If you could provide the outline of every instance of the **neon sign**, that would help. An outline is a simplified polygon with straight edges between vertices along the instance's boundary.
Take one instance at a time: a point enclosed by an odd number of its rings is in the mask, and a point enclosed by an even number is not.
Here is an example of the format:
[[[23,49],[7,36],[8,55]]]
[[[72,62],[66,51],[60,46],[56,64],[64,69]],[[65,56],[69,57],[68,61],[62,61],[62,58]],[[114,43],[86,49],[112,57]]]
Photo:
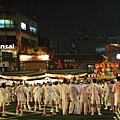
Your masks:
[[[77,69],[78,68],[78,64],[76,64],[76,63],[71,61],[71,60],[68,62],[61,62],[61,60],[59,59],[53,63],[55,64],[57,69],[71,69],[69,68]]]

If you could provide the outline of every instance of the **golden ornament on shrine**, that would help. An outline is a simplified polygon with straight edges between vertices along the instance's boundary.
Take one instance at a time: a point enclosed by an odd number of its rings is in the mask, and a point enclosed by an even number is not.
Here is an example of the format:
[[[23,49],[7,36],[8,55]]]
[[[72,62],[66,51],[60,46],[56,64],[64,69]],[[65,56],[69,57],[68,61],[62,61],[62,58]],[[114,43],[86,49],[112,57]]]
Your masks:
[[[96,63],[95,65],[97,78],[100,80],[101,80],[105,79],[110,80],[114,79],[117,75],[117,72],[119,65],[118,63],[113,63],[109,61],[108,62],[108,57],[104,55],[103,54],[103,58],[106,59],[101,63]]]

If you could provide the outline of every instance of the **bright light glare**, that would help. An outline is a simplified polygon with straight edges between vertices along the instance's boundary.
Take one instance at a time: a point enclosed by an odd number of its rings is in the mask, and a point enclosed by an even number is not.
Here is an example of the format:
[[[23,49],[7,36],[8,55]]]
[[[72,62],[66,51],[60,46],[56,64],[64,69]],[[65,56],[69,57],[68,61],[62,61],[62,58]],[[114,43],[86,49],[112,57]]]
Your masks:
[[[49,55],[42,55],[37,57],[40,59],[43,60],[49,60]]]
[[[26,55],[20,55],[20,61],[30,61],[35,59],[36,60],[49,60],[49,55],[42,55],[38,56]]]
[[[29,84],[35,84],[39,83],[43,84],[44,81],[44,83],[51,82],[59,81],[56,79],[45,79],[47,78],[39,80],[29,81],[25,81]]]
[[[120,59],[120,54],[117,54],[116,57],[118,59]]]
[[[21,29],[26,30],[26,23],[22,22],[21,23]]]
[[[27,76],[24,76],[23,79],[25,82],[27,80]]]
[[[20,61],[25,61],[32,58],[32,56],[26,55],[20,55]]]
[[[68,75],[67,78],[69,79],[73,76],[70,75]]]

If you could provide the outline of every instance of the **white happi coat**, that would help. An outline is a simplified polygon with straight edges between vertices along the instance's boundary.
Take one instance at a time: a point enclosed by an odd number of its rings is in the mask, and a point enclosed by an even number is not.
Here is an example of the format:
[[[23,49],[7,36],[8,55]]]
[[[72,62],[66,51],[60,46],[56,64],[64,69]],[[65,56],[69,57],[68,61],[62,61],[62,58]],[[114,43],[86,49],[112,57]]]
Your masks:
[[[80,102],[88,102],[88,97],[87,88],[88,86],[84,84],[83,84],[79,87],[78,91],[80,99]]]
[[[6,94],[8,94],[8,91],[4,88],[0,88],[0,104],[4,104],[7,103],[7,98]]]
[[[75,101],[78,99],[78,92],[77,88],[74,84],[70,84],[68,87],[69,91],[69,96],[70,100]]]
[[[9,100],[11,96],[11,88],[10,87],[6,87],[7,92],[6,97],[7,95],[7,100]]]
[[[53,85],[54,90],[55,92],[54,93],[55,97],[54,95],[55,98],[54,98],[56,102],[59,102],[60,100],[60,86],[58,85]]]
[[[18,85],[15,91],[17,98],[18,101],[22,102],[26,102],[25,92],[26,93],[27,92],[23,85],[19,85],[19,87]]]
[[[64,84],[61,85],[60,94],[60,98],[62,101],[62,113],[63,115],[67,115],[68,113],[69,97],[69,92],[68,85]]]
[[[33,96],[33,91],[32,86],[28,86],[27,88],[26,86],[26,90],[27,92],[26,93],[27,97],[27,101],[30,101]]]
[[[37,100],[41,101],[42,95],[43,90],[42,89],[39,85],[35,87],[33,91],[34,97],[35,102]]]
[[[12,86],[11,91],[12,96],[16,95],[15,94],[15,88],[16,87]]]
[[[55,90],[54,90],[53,86],[46,85],[44,89],[44,93],[45,103],[50,102],[51,104],[52,100],[54,100],[54,94]]]
[[[64,84],[61,85],[60,94],[60,99],[65,100],[67,99],[68,101],[69,97],[69,90],[68,85]]]
[[[109,87],[109,94],[110,98],[113,98],[114,97],[114,93],[112,92],[113,86],[113,84],[110,84]]]
[[[105,81],[104,88],[103,87],[104,95],[106,96],[103,96],[107,99],[109,96],[109,86]]]
[[[90,96],[91,101],[95,101],[94,100],[98,102],[100,102],[100,95],[102,95],[103,91],[103,90],[98,84],[94,83],[92,83],[92,85],[91,83],[87,89],[87,91]]]
[[[46,85],[44,84],[43,84],[42,87],[43,93]]]
[[[115,101],[114,105],[117,106],[117,103],[120,102],[120,82],[117,82],[113,85],[112,92],[114,92],[114,97]]]

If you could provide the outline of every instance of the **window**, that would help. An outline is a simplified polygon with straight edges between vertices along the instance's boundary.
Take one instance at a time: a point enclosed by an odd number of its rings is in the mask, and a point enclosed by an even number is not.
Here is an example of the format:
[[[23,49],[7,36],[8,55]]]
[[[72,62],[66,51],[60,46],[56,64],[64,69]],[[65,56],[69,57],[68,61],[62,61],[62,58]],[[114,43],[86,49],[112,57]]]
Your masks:
[[[32,46],[36,46],[37,45],[37,41],[33,40],[30,39],[30,41],[29,45]]]
[[[23,46],[29,46],[29,39],[28,39],[24,37],[22,37],[21,42]]]
[[[0,20],[0,28],[4,28],[5,27],[4,22],[4,20]]]
[[[26,30],[26,23],[22,22],[21,23],[21,29]]]
[[[36,33],[37,31],[37,29],[35,27],[31,26],[30,27],[30,32]]]
[[[5,20],[5,27],[8,28],[13,28],[14,27],[13,22],[14,21],[9,20]]]
[[[0,28],[14,28],[14,24],[13,20],[7,20],[1,19],[0,22]]]

